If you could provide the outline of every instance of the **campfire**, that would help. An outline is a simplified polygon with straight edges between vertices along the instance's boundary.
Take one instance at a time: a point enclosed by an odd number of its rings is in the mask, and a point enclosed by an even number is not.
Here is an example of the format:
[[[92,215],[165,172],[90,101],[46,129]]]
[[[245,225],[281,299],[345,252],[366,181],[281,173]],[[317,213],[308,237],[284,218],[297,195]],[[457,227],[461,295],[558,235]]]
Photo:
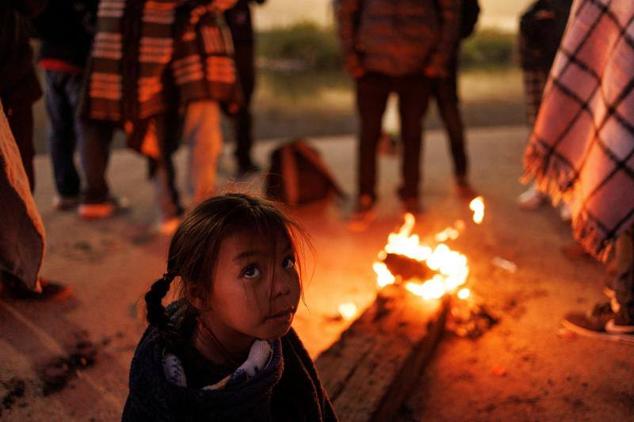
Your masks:
[[[469,274],[468,258],[463,254],[451,248],[446,242],[457,239],[466,229],[465,221],[458,220],[451,226],[446,228],[433,236],[431,242],[423,242],[420,236],[412,232],[416,223],[414,215],[407,213],[404,217],[404,223],[397,232],[390,233],[384,249],[379,252],[377,259],[372,265],[377,277],[377,286],[379,290],[389,285],[395,284],[403,286],[407,291],[425,300],[436,300],[448,295],[454,295],[461,300],[468,300],[471,296],[470,288],[465,287]],[[469,207],[473,214],[472,219],[475,224],[479,224],[483,221],[485,210],[483,198],[479,196],[470,202]],[[354,318],[358,312],[354,303],[344,303],[339,306],[340,315],[346,320]]]
[[[469,274],[468,260],[466,256],[448,246],[445,242],[458,238],[465,229],[466,225],[462,220],[455,221],[454,225],[443,230],[434,236],[435,244],[422,243],[420,236],[412,233],[416,221],[412,214],[406,214],[404,223],[397,232],[389,234],[387,243],[382,251],[378,255],[378,260],[374,262],[373,268],[377,276],[377,282],[379,289],[391,284],[403,284],[408,291],[426,300],[432,300],[439,299],[445,295],[457,293],[457,298],[466,299],[471,295],[469,289],[464,287]],[[471,201],[469,207],[473,212],[473,221],[479,225],[483,220],[485,207],[482,197],[477,197]]]

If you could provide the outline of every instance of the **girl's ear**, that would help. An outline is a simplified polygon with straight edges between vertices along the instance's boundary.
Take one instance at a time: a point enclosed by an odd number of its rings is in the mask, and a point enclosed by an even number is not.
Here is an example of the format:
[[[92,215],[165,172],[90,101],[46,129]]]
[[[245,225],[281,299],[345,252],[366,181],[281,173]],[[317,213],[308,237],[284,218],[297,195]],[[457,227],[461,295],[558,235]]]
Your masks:
[[[192,306],[198,310],[203,310],[207,308],[207,295],[205,295],[199,283],[188,283],[186,289],[186,293],[189,300]]]

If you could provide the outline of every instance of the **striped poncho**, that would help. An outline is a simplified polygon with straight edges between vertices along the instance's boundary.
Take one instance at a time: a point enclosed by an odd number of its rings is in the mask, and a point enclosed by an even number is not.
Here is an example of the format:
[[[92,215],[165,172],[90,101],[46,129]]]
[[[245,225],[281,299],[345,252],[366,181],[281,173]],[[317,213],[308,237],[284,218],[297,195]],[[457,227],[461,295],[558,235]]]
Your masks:
[[[175,104],[185,105],[190,101],[209,99],[220,101],[233,101],[238,98],[232,44],[224,29],[220,11],[211,4],[203,6],[193,0],[100,0],[97,27],[89,69],[83,112],[88,119],[114,122],[126,131],[129,145],[149,155],[153,155],[154,148],[148,147],[145,132],[152,128],[151,118],[160,114],[172,112],[176,109]]]

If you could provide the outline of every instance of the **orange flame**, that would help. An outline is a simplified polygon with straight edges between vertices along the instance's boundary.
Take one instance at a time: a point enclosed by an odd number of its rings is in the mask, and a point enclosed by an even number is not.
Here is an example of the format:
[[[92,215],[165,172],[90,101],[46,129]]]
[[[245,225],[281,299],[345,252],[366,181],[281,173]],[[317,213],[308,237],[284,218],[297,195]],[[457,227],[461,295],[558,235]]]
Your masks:
[[[485,207],[484,202],[482,196],[478,196],[470,202],[469,207],[473,212],[473,221],[477,224],[481,224],[484,218],[485,211]]]
[[[439,243],[433,247],[422,243],[419,236],[412,233],[415,222],[414,216],[406,213],[404,225],[397,232],[389,234],[387,243],[383,251],[379,255],[379,259],[383,259],[387,253],[402,255],[420,262],[424,262],[428,267],[437,273],[429,280],[411,280],[404,286],[408,291],[427,300],[437,299],[448,293],[452,293],[466,282],[469,272],[468,262],[466,256],[452,249],[444,243]],[[372,265],[377,277],[377,283],[380,289],[397,281],[384,263],[377,261]],[[453,228],[446,229],[436,235],[435,239],[454,239],[458,237],[460,225],[456,224]]]
[[[355,317],[358,311],[358,310],[357,306],[353,303],[348,302],[350,303],[343,303],[339,305],[338,309],[339,313],[344,320],[350,320]]]

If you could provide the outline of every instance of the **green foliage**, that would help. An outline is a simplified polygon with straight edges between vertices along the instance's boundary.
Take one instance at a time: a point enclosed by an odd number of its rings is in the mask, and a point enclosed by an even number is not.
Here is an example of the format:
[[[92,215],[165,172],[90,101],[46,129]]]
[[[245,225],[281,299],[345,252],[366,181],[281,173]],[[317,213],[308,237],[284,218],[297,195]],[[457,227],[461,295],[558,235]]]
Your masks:
[[[305,68],[318,69],[332,69],[342,66],[342,61],[337,37],[333,29],[323,28],[312,22],[301,22],[285,27],[275,28],[259,33],[257,41],[258,56],[269,61],[293,61]]]
[[[257,46],[258,57],[263,60],[273,68],[285,68],[305,70],[333,70],[342,68],[342,59],[337,36],[333,28],[325,28],[311,22],[301,22],[289,26],[270,29],[258,33]],[[463,43],[461,50],[461,65],[466,68],[500,68],[512,66],[515,52],[516,34],[490,29],[478,31]]]
[[[517,38],[516,34],[492,29],[486,29],[477,32],[463,43],[461,49],[461,66],[468,68],[491,68],[510,67],[513,63],[515,43]]]

